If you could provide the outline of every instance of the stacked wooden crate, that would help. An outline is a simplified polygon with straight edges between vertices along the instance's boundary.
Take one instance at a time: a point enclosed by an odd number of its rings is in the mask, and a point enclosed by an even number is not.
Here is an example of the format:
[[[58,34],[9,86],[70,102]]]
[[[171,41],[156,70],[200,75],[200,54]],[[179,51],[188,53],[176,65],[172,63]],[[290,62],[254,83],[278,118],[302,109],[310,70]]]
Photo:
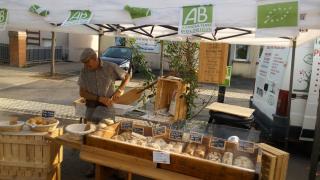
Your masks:
[[[174,97],[175,99],[175,112],[173,118],[172,116],[172,121],[176,121],[185,119],[187,114],[187,107],[186,100],[184,96],[186,92],[187,88],[187,84],[183,83],[181,79],[178,79],[160,78],[157,83],[157,88],[155,104],[155,111],[157,111],[162,109],[169,108],[174,92],[176,93]]]
[[[43,180],[56,180],[60,179],[60,165],[62,161],[62,147],[59,145],[49,140],[48,137],[53,136],[51,137],[57,136],[62,134],[62,129],[58,129],[50,134],[46,133],[38,133],[24,130],[20,132],[0,132],[0,179],[10,179]]]
[[[286,178],[287,171],[289,158],[289,154],[288,153],[263,143],[260,143],[259,146],[262,150],[262,158],[261,162],[262,166],[261,171],[261,179],[264,180],[285,180]]]

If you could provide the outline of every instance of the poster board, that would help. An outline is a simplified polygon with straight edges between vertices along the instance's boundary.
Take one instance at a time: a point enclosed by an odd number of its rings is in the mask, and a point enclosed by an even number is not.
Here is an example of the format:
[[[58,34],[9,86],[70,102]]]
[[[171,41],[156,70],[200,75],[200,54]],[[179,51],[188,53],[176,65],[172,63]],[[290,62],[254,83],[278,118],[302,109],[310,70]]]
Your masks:
[[[287,65],[290,53],[290,49],[288,47],[272,46],[265,46],[259,61],[258,69],[257,69],[255,85],[255,90],[253,98],[253,102],[255,106],[261,110],[271,119],[273,119],[273,115],[276,111],[278,95],[281,87],[283,83],[284,76],[288,66]]]
[[[309,91],[307,101],[304,117],[303,125],[303,129],[314,130],[317,116],[317,112],[319,95],[320,83],[319,84],[320,78],[320,38],[317,38],[317,39],[314,43],[313,57],[312,64],[312,69],[311,73],[309,73],[311,77],[308,77],[304,79],[309,82],[307,90]]]
[[[226,74],[228,57],[229,45],[225,43],[213,43],[201,42],[200,45],[199,60],[198,81],[204,83],[214,83],[223,84],[225,80]]]

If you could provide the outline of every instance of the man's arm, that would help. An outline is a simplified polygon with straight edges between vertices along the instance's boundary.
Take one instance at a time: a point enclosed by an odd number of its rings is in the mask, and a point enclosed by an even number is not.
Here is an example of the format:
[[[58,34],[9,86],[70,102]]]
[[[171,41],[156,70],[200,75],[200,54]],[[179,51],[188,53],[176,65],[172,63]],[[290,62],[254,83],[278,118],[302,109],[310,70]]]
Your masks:
[[[97,101],[105,105],[105,106],[109,106],[112,105],[112,102],[110,98],[98,96],[91,93],[90,93],[84,89],[82,88],[80,88],[80,96],[86,99],[86,100],[90,100]]]
[[[124,80],[122,80],[120,85],[113,96],[112,97],[113,100],[115,100],[121,96],[123,94],[125,86],[127,85],[130,79],[131,78],[129,73],[126,73]]]

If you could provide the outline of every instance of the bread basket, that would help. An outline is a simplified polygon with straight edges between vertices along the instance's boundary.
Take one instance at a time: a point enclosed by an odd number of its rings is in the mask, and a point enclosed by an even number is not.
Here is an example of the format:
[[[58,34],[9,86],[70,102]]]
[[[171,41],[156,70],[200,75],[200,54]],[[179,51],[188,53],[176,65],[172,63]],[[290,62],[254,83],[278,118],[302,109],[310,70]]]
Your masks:
[[[18,132],[22,130],[25,123],[22,121],[17,121],[17,124],[10,125],[10,121],[3,121],[5,122],[0,122],[0,132]]]
[[[30,128],[32,131],[43,132],[50,132],[54,131],[57,127],[59,123],[60,122],[56,119],[51,119],[56,122],[47,125],[43,125],[30,123],[30,118],[27,122],[26,120],[26,123]]]

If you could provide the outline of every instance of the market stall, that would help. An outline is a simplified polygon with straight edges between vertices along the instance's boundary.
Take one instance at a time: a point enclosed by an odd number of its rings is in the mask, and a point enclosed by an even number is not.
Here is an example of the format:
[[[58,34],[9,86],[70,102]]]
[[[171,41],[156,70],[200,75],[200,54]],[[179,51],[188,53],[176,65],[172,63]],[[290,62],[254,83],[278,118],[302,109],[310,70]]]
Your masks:
[[[295,47],[295,43],[301,43],[306,40],[319,36],[319,22],[320,17],[318,13],[319,2],[315,0],[300,0],[299,5],[294,1],[293,7],[296,9],[294,25],[287,28],[279,28],[274,25],[269,29],[263,26],[259,28],[257,22],[257,9],[260,4],[256,0],[200,1],[158,1],[154,2],[146,1],[95,1],[91,0],[83,1],[38,1],[34,2],[26,1],[12,1],[6,0],[0,2],[1,17],[0,28],[12,30],[30,29],[99,35],[114,35],[130,37],[142,37],[173,40],[183,40],[190,38],[194,41],[216,41],[230,43],[291,46]],[[97,179],[104,175],[102,166],[109,167],[157,179],[237,179],[241,178],[246,179],[285,179],[288,160],[288,154],[267,145],[241,140],[234,137],[223,139],[206,134],[173,128],[172,122],[185,119],[186,113],[184,100],[181,96],[186,87],[182,82],[172,80],[168,81],[158,81],[157,97],[155,103],[156,110],[169,109],[173,103],[175,107],[171,112],[167,111],[170,118],[161,119],[156,116],[144,116],[142,123],[137,123],[138,120],[121,118],[110,121],[103,126],[83,125],[73,129],[69,129],[67,134],[49,139],[53,142],[79,149],[81,159],[97,164]],[[208,23],[211,28],[209,32],[188,33],[180,29],[189,27],[181,27],[180,13],[189,6],[209,5],[205,8],[212,8],[213,3],[214,11],[211,15],[215,19]],[[39,120],[28,120],[31,130],[55,123],[45,116]],[[131,7],[137,7],[145,14],[136,19]],[[51,129],[45,129],[41,137],[55,131]],[[299,32],[299,29],[308,29],[308,31]],[[10,155],[17,152],[8,150]],[[31,147],[29,153],[35,154]],[[29,137],[21,131],[23,137]],[[2,146],[7,147],[7,140]],[[20,160],[13,160],[20,165]],[[6,178],[11,173],[5,173]],[[255,38],[255,33],[260,36]],[[19,147],[24,143],[19,142]],[[276,38],[285,36],[287,38]]]

